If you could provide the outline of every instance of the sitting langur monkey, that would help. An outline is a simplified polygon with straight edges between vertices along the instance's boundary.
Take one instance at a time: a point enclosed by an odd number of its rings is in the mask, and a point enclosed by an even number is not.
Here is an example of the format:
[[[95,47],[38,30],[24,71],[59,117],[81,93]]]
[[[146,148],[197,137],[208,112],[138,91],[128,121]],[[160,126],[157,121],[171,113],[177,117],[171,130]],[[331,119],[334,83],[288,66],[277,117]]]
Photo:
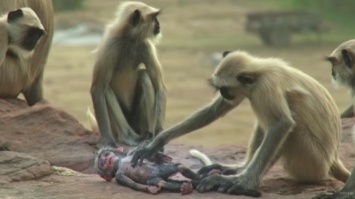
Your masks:
[[[0,0],[0,14],[6,14],[2,19],[0,42],[0,98],[12,98],[17,97],[22,92],[28,104],[31,106],[43,99],[42,87],[43,73],[44,68],[50,48],[53,35],[53,6],[51,0]],[[22,14],[19,12],[10,12],[9,18],[6,20],[8,11],[13,11],[22,7],[29,7],[34,11],[23,10]]]
[[[246,161],[241,165],[221,165],[215,164],[202,168],[198,173],[202,175],[214,169],[220,169],[225,175],[213,175],[203,179],[197,187],[198,191],[203,192],[215,190],[232,194],[244,194],[244,190],[253,190],[258,187],[263,176],[277,160],[281,160],[285,169],[292,178],[299,182],[318,182],[330,176],[344,182],[348,179],[350,173],[339,159],[337,154],[341,129],[341,123],[337,106],[328,91],[310,76],[290,66],[282,60],[274,58],[258,58],[241,51],[223,53],[224,57],[210,79],[211,86],[220,91],[217,97],[208,105],[204,107],[180,123],[162,132],[145,148],[137,151],[132,161],[133,165],[152,155],[171,140],[205,126],[226,114],[241,103],[244,99],[248,99],[257,118],[257,122],[248,147]]]
[[[161,36],[160,31],[160,26],[157,18],[159,14],[160,10],[139,2],[125,2],[119,5],[115,20],[110,24],[106,28],[103,40],[98,47],[91,88],[91,94],[95,111],[96,120],[101,134],[101,140],[105,145],[116,146],[116,141],[126,144],[132,145],[136,145],[142,140],[155,137],[155,134],[162,130],[162,124],[165,116],[166,98],[166,89],[163,80],[163,73],[157,54],[155,46]]]
[[[335,83],[346,86],[351,90],[352,100],[355,100],[354,96],[355,94],[355,40],[350,40],[343,43],[339,46],[328,56],[326,58],[332,65],[332,78]],[[332,195],[323,195],[316,197],[319,199],[342,199],[355,198],[355,168],[353,168],[352,173],[345,185],[340,191]],[[353,106],[348,109],[348,116],[352,117],[354,113]],[[353,129],[353,134],[355,134],[355,129]]]

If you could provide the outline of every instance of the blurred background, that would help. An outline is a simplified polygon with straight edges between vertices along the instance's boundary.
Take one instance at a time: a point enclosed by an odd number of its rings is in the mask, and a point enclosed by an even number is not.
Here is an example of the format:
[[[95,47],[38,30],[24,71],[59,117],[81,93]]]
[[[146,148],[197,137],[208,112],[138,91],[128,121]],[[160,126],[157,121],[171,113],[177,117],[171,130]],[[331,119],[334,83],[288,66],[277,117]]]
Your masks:
[[[240,49],[248,51],[252,54],[264,57],[281,57],[293,66],[302,70],[322,83],[329,91],[336,101],[341,112],[351,103],[346,89],[342,88],[337,89],[332,85],[330,72],[331,66],[323,58],[342,42],[354,37],[355,28],[353,24],[355,1],[351,0],[315,0],[174,0],[148,0],[144,3],[164,10],[159,17],[163,34],[163,38],[158,47],[159,57],[165,72],[165,79],[168,90],[168,98],[165,127],[166,128],[180,121],[210,101],[216,93],[209,87],[207,81],[218,63],[223,51]],[[89,92],[94,61],[93,51],[100,40],[105,26],[115,15],[116,8],[120,1],[114,0],[53,0],[55,7],[55,34],[53,44],[45,71],[44,86],[46,99],[56,106],[60,107],[77,118],[85,127],[90,128],[86,116],[86,109],[93,106]],[[255,118],[248,102],[244,101],[241,105],[224,117],[207,127],[178,139],[173,142],[211,146],[226,144],[246,145],[255,122]]]

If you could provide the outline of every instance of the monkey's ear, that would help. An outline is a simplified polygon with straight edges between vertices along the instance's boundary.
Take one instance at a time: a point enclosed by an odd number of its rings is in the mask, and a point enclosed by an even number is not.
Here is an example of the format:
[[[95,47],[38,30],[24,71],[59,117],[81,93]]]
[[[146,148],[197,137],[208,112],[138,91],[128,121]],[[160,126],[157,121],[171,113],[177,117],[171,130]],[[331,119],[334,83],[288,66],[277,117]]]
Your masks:
[[[352,68],[354,61],[354,54],[350,51],[352,50],[347,49],[343,49],[341,52],[342,54],[343,60],[344,58],[344,63],[350,68]]]
[[[223,54],[223,58],[228,55],[231,51],[224,51]]]
[[[7,19],[8,23],[14,22],[15,21],[18,19],[23,17],[24,15],[22,10],[20,9],[18,9],[14,11],[10,11],[8,14]]]
[[[247,84],[253,84],[255,81],[254,77],[250,76],[252,75],[245,74],[241,74],[236,77],[239,82],[246,85]]]
[[[131,24],[134,26],[138,25],[140,21],[141,17],[141,14],[139,10],[135,10],[132,15],[131,20]]]
[[[327,56],[323,59],[330,62],[331,62],[332,65],[334,65],[338,62],[336,58],[332,56]]]

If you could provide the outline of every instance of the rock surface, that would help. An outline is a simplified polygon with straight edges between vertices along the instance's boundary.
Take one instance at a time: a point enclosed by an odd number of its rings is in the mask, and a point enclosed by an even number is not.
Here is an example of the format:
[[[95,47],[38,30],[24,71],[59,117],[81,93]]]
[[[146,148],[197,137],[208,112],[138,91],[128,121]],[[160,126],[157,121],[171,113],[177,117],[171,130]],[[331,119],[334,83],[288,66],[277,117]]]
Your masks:
[[[48,103],[44,102],[29,108],[22,100],[12,99],[0,100],[0,148],[11,151],[0,151],[0,198],[20,198],[72,199],[83,198],[87,199],[96,198],[121,198],[130,199],[142,197],[147,198],[180,198],[181,194],[171,193],[161,193],[157,195],[151,195],[134,191],[126,187],[120,186],[114,182],[108,183],[93,173],[93,160],[97,147],[98,135],[85,129],[76,119],[59,109],[53,107]],[[281,165],[277,163],[266,175],[260,188],[263,194],[262,198],[308,198],[319,193],[338,190],[343,186],[341,182],[329,179],[317,184],[298,184],[292,181],[284,172]],[[227,163],[233,163],[240,162],[244,157],[246,153],[245,147],[229,146],[223,146],[212,148],[208,148],[201,146],[193,146],[173,143],[166,146],[165,152],[176,160],[195,170],[202,167],[201,162],[189,156],[188,151],[192,148],[199,149],[208,155],[214,162]],[[347,168],[351,169],[355,161],[352,145],[351,132],[355,119],[345,119],[343,123],[344,134],[339,150],[339,155]],[[61,175],[61,172],[48,175],[50,171],[48,162],[53,166],[60,166],[69,168],[84,173],[81,175]],[[237,197],[214,192],[201,194],[196,191],[184,198],[235,198]],[[241,199],[249,197],[237,196]]]
[[[0,133],[1,137],[0,144],[12,151],[22,152],[38,158],[48,160],[53,165],[66,167],[86,173],[93,173],[92,167],[93,157],[96,150],[93,146],[97,143],[98,135],[91,132],[86,129],[73,117],[60,109],[54,107],[50,104],[46,102],[40,103],[29,108],[24,101],[17,99],[8,99],[6,100],[0,99]]]
[[[16,152],[6,151],[2,151],[0,154],[0,183],[16,182],[20,181],[33,180],[38,179],[44,176],[51,174],[51,168],[49,162],[45,160],[38,159],[26,154]]]

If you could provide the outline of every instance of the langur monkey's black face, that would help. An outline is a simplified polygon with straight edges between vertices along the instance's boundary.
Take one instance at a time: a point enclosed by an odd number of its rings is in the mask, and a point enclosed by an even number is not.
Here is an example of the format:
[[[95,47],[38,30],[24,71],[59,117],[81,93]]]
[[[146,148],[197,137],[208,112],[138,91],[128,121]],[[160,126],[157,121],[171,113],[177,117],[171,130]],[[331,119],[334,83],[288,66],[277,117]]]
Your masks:
[[[159,13],[158,13],[153,17],[154,23],[154,31],[153,31],[155,35],[158,35],[160,32],[160,24],[158,20],[158,18],[157,18]]]
[[[240,59],[238,54],[239,52],[234,53],[226,50],[223,54],[223,58],[209,82],[212,87],[219,91],[222,97],[227,100],[232,101],[240,97],[244,98],[245,94],[245,90],[249,87],[254,83],[254,79],[250,75],[243,73],[238,73],[239,69],[235,69],[243,64],[243,59]],[[242,58],[244,56],[239,56]],[[229,56],[227,55],[232,54]]]
[[[160,35],[161,31],[160,28],[160,24],[158,18],[159,13],[160,15],[160,10],[156,8],[147,5],[143,3],[137,2],[127,2],[122,6],[126,8],[121,10],[126,10],[129,12],[131,12],[130,17],[130,23],[132,26],[131,33],[138,35],[139,37],[146,38],[146,37],[151,38],[155,38]]]
[[[46,33],[38,17],[34,11],[30,8],[26,7],[9,12],[7,16],[7,20],[9,27],[9,48],[15,51],[28,52],[33,51],[36,46],[38,42]]]
[[[355,40],[350,40],[343,43],[333,51],[330,55],[326,57],[326,60],[330,62],[332,66],[331,75],[332,73],[332,78],[335,83],[341,84],[347,86],[353,87],[355,78]]]

